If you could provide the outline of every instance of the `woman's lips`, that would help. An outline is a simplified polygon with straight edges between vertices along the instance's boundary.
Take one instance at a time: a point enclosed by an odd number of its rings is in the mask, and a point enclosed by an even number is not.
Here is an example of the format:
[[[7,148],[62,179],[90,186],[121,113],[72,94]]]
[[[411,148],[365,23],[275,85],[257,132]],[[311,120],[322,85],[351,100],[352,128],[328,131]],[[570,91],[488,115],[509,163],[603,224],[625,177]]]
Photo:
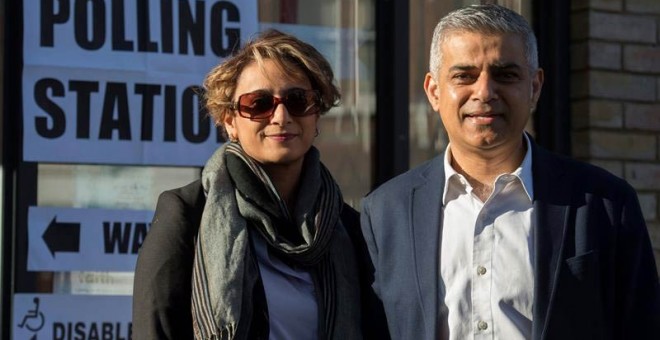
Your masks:
[[[287,141],[296,137],[298,135],[291,133],[282,133],[280,134],[273,134],[267,135],[267,138],[269,138],[276,141],[282,142]]]

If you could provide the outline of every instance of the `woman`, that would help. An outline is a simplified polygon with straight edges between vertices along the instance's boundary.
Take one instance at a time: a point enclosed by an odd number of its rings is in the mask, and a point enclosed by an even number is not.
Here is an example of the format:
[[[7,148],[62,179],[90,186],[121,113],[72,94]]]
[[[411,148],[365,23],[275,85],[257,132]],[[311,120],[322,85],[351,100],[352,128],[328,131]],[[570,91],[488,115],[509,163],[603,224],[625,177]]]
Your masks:
[[[339,188],[319,159],[319,152],[311,145],[318,134],[318,118],[338,102],[340,95],[333,82],[333,73],[327,61],[311,46],[289,35],[271,30],[259,36],[209,73],[205,81],[206,104],[212,119],[225,129],[230,141],[219,148],[206,164],[201,179],[181,188],[165,192],[160,196],[152,225],[139,253],[135,274],[133,309],[133,339],[283,339],[359,339],[361,314],[359,281],[355,247],[359,242],[359,218],[356,212],[344,203]]]

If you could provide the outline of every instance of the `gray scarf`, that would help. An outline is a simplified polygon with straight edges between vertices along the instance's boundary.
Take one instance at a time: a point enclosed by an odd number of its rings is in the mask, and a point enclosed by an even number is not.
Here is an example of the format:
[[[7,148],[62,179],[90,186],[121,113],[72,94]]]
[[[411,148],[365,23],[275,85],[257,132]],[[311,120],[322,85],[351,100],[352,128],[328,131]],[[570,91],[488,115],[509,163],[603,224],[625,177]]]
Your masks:
[[[314,280],[319,312],[319,339],[360,339],[360,298],[356,261],[351,242],[339,218],[343,202],[340,192],[334,180],[319,159],[318,152],[313,146],[305,156],[297,202],[292,217],[264,170],[242,150],[239,144],[227,143],[217,150],[207,163],[202,174],[202,184],[207,197],[197,239],[193,271],[192,313],[195,339],[246,339],[254,310],[252,293],[260,275],[250,247],[248,228],[254,228],[284,260],[308,269]]]

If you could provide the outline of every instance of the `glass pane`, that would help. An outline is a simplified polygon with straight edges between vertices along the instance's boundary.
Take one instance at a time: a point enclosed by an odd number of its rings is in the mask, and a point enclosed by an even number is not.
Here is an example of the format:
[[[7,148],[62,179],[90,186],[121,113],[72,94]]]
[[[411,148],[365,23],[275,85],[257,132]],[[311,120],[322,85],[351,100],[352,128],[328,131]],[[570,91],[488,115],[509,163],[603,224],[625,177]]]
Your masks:
[[[316,47],[330,62],[342,94],[341,104],[320,119],[320,134],[315,143],[320,150],[322,160],[340,185],[345,201],[357,208],[360,200],[371,188],[372,132],[375,113],[375,30],[374,1],[346,0],[328,0],[312,1],[290,0],[259,0],[261,29],[272,27],[294,35]]]
[[[156,201],[162,191],[182,186],[200,177],[200,168],[120,166],[55,164],[39,164],[38,171],[38,185],[37,206],[89,208],[151,210],[155,209]]]
[[[87,208],[154,210],[156,205],[158,196],[162,191],[182,186],[200,177],[200,169],[196,168],[84,165],[53,164],[38,164],[38,184],[37,207]],[[74,271],[68,272],[39,273],[38,278],[41,282],[39,291],[65,294],[132,295],[133,272],[100,272]]]
[[[476,1],[458,0],[450,1],[428,0],[410,0],[410,126],[410,167],[417,165],[437,155],[446,148],[448,141],[446,132],[437,113],[433,111],[429,104],[423,89],[424,78],[429,69],[429,54],[433,31],[436,25],[441,18],[452,10],[469,5],[483,3],[497,3],[515,10],[523,15],[531,22],[531,0],[487,1]],[[531,118],[526,129],[532,133],[533,122]]]

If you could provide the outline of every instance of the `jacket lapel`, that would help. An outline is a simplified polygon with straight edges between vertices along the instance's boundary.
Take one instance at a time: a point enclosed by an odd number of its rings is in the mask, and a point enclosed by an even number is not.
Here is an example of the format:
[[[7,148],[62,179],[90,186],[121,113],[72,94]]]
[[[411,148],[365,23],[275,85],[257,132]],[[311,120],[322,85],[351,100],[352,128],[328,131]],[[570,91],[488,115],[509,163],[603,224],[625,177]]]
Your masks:
[[[548,317],[551,313],[554,297],[556,292],[561,264],[564,260],[563,249],[568,220],[572,183],[561,162],[554,156],[532,143],[534,194],[534,210],[536,217],[533,228],[534,242],[534,254],[535,278],[533,320],[533,339],[543,339],[547,337]]]
[[[413,243],[413,256],[417,280],[417,292],[424,315],[424,321],[426,334],[435,337],[438,320],[438,305],[439,299],[438,288],[443,289],[442,296],[444,296],[444,289],[439,276],[439,253],[442,205],[441,200],[444,184],[444,172],[443,165],[444,153],[427,164],[426,168],[422,171],[418,185],[413,186],[411,190],[410,209],[410,230]]]

